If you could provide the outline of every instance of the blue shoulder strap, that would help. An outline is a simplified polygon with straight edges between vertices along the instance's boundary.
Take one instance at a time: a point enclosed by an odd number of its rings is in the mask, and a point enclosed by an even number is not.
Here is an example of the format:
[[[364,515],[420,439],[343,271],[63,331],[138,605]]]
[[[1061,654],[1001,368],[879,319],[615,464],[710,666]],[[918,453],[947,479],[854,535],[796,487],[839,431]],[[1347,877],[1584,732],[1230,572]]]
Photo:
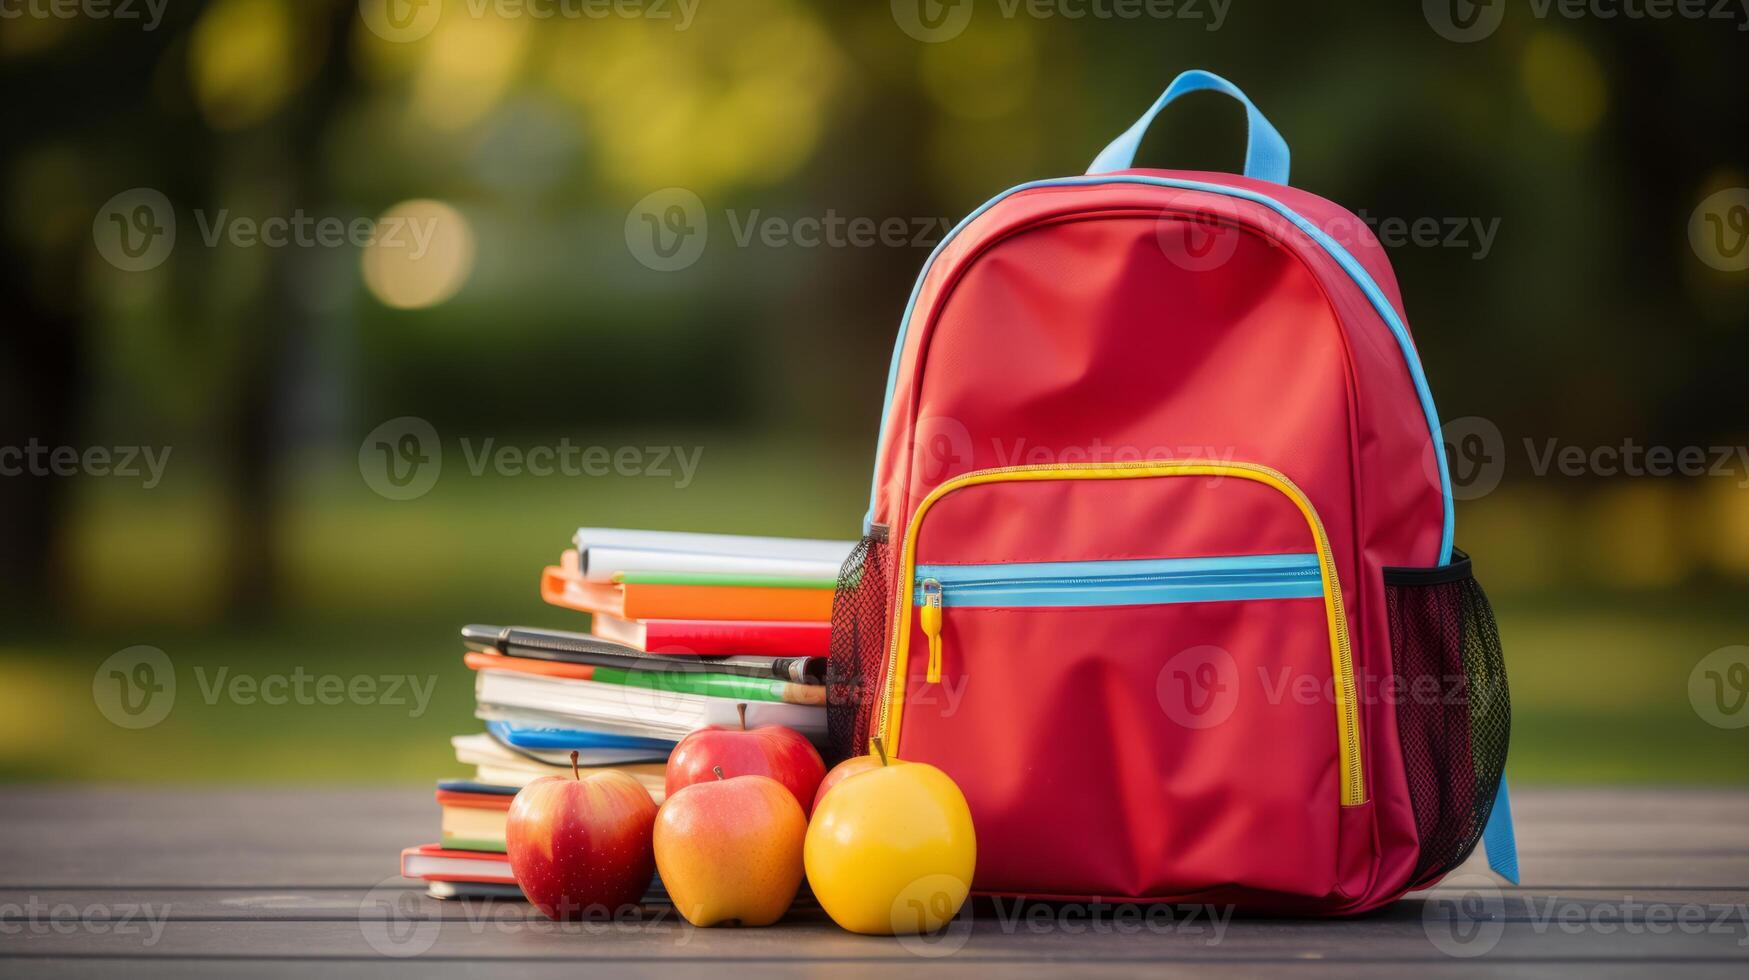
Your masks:
[[[1516,886],[1520,880],[1516,844],[1509,794],[1504,773],[1500,781],[1493,807],[1482,835],[1484,848],[1490,868]]]
[[[1289,180],[1290,150],[1281,135],[1239,88],[1220,76],[1203,70],[1188,70],[1177,76],[1155,103],[1127,130],[1111,142],[1096,158],[1087,170],[1088,174],[1108,173],[1131,168],[1138,148],[1146,131],[1159,112],[1177,98],[1189,92],[1211,90],[1223,93],[1240,102],[1246,110],[1249,136],[1243,175],[1285,185]]]

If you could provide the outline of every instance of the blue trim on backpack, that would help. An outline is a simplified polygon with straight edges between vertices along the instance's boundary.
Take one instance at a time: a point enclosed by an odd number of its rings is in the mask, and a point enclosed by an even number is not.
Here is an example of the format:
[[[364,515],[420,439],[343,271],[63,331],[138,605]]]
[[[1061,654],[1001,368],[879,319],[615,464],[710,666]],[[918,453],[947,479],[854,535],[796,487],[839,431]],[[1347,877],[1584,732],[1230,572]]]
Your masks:
[[[1482,841],[1490,868],[1515,885],[1521,883],[1514,826],[1506,777],[1502,774],[1493,806],[1483,832]]]
[[[1158,605],[1192,602],[1314,598],[1324,595],[1319,556],[1315,553],[1274,555],[941,565],[917,565],[914,571],[913,603],[925,603],[924,581],[935,582],[943,607],[1006,608]]]
[[[1130,169],[1140,144],[1151,123],[1164,108],[1182,95],[1197,91],[1217,91],[1242,103],[1247,115],[1248,137],[1243,176],[1285,185],[1289,179],[1291,157],[1288,145],[1279,132],[1238,87],[1220,76],[1201,70],[1189,70],[1178,75],[1154,104],[1127,130],[1107,145],[1088,168],[1087,174],[1106,173]]]
[[[1280,214],[1327,252],[1354,281],[1389,328],[1404,357],[1433,442],[1444,512],[1438,565],[1449,564],[1453,548],[1454,514],[1449,471],[1438,418],[1426,377],[1405,325],[1372,277],[1347,249],[1304,217],[1269,196],[1250,190],[1193,180],[1139,175],[1113,175],[1052,178],[1019,184],[990,199],[962,220],[939,242],[926,261],[907,302],[890,365],[877,444],[877,471],[871,480],[869,507],[864,523],[864,534],[872,525],[879,483],[878,462],[882,455],[902,351],[922,286],[937,257],[967,226],[1009,196],[1031,189],[1112,184],[1137,184],[1206,192],[1261,204]]]

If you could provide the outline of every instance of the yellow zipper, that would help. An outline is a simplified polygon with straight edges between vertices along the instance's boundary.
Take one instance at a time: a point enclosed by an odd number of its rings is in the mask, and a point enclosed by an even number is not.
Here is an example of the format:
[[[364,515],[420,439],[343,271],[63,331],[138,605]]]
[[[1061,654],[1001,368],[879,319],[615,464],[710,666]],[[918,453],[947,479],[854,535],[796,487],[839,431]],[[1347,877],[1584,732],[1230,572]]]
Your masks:
[[[890,750],[898,747],[903,693],[897,682],[907,665],[912,610],[916,539],[923,517],[940,498],[956,490],[979,484],[1067,479],[1127,479],[1176,476],[1226,476],[1253,481],[1276,489],[1295,503],[1313,534],[1320,562],[1335,684],[1341,777],[1340,798],[1344,807],[1367,802],[1359,739],[1356,692],[1349,635],[1336,568],[1325,529],[1307,497],[1287,476],[1272,468],[1247,462],[1188,461],[1093,464],[1050,464],[993,468],[966,473],[937,486],[918,506],[902,539],[897,590],[899,602],[882,688],[876,737]],[[926,602],[921,621],[930,642],[928,678],[940,677],[940,606]]]

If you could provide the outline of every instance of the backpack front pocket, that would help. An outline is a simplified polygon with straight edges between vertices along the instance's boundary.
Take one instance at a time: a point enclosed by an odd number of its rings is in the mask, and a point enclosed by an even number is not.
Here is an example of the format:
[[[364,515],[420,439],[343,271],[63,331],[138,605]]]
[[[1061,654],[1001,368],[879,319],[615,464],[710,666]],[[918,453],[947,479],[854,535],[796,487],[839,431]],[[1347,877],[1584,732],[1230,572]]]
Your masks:
[[[1188,463],[985,470],[942,485],[917,510],[902,544],[897,576],[906,583],[873,732],[902,758],[938,764],[965,788],[981,838],[976,888],[1005,894],[1191,897],[1230,889],[1319,897],[1336,890],[1340,814],[1366,800],[1345,614],[1328,540],[1311,504],[1284,475],[1250,463]]]

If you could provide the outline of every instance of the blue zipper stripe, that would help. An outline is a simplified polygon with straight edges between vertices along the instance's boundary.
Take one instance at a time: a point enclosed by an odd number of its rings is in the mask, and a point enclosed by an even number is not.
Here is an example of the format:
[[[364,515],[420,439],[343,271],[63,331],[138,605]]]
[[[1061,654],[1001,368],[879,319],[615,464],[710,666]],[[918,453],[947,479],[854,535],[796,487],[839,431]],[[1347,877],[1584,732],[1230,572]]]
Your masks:
[[[1447,565],[1451,560],[1455,522],[1449,470],[1438,417],[1424,372],[1406,328],[1379,287],[1356,258],[1320,228],[1275,199],[1247,189],[1191,180],[1133,175],[1098,175],[1038,180],[1017,185],[990,199],[957,224],[934,248],[915,283],[902,318],[890,366],[877,441],[877,465],[883,450],[902,349],[922,286],[934,262],[951,241],[972,222],[1007,197],[1023,191],[1045,187],[1127,183],[1203,191],[1261,204],[1280,214],[1326,251],[1359,287],[1390,330],[1403,355],[1430,432],[1439,475],[1443,507],[1443,526],[1438,565]],[[878,488],[878,473],[871,478],[869,508],[864,523],[864,534],[872,525]]]
[[[913,602],[924,603],[923,581],[940,583],[942,606],[987,608],[1144,605],[1192,602],[1323,597],[1324,592],[1318,557],[1315,553],[1207,558],[917,566]]]

